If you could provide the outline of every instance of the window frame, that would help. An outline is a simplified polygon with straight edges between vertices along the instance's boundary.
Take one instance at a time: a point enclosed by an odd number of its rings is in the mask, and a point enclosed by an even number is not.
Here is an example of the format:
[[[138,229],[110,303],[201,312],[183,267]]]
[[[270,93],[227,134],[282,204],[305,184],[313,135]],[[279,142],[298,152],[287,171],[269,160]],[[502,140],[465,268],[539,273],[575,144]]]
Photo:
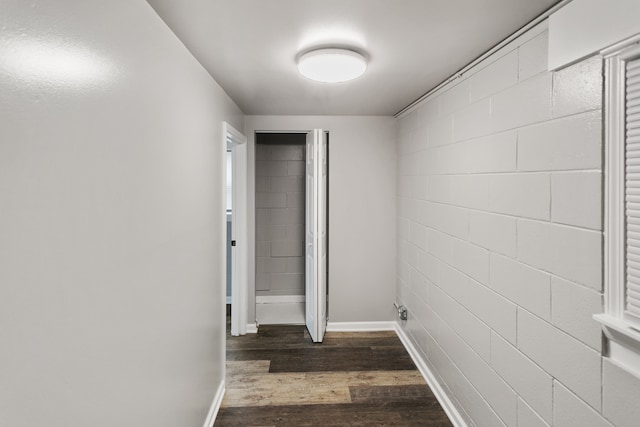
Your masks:
[[[626,62],[640,58],[640,36],[636,36],[602,52],[605,62],[605,97],[604,134],[605,142],[604,225],[604,313],[594,315],[594,319],[600,322],[604,333],[607,339],[606,354],[617,362],[640,375],[640,330],[624,319],[626,284],[625,280],[626,230],[625,201],[626,111],[625,106],[626,96]]]

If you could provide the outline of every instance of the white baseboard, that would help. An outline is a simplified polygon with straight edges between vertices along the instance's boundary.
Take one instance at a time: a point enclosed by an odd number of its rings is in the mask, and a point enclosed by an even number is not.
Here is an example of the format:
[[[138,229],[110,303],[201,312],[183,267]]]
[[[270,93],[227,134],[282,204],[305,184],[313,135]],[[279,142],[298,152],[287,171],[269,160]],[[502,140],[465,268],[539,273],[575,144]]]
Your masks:
[[[258,328],[256,324],[255,323],[251,323],[246,325],[246,333],[256,333],[258,332]]]
[[[452,423],[456,427],[468,427],[463,418],[442,387],[409,338],[402,328],[396,323],[395,331],[422,375],[429,386]]]
[[[305,295],[269,295],[267,296],[256,296],[256,304],[284,303],[305,303]]]
[[[204,423],[203,427],[213,427],[216,418],[222,402],[224,396],[225,390],[225,382],[226,381],[222,380],[219,385],[218,389],[215,395],[206,419]]]
[[[327,322],[327,332],[352,332],[375,331],[396,331],[396,323],[392,321],[388,322],[384,321],[375,321],[371,322]]]

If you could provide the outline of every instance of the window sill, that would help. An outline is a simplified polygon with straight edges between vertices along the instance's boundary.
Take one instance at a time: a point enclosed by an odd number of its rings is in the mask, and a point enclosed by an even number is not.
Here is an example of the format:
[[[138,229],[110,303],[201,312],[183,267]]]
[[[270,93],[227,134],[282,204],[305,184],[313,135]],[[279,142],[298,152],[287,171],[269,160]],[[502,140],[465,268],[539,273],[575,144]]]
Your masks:
[[[605,314],[593,315],[595,320],[601,323],[603,332],[609,341],[608,346],[608,356],[620,366],[640,379],[640,332],[621,320]]]

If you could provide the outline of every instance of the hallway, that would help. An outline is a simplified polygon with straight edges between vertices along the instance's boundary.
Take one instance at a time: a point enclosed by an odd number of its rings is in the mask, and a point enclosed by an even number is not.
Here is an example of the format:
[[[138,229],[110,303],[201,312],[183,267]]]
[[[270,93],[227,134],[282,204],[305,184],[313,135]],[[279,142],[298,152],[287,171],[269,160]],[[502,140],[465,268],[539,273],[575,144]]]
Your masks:
[[[328,1],[6,0],[0,6],[0,374],[0,427],[212,427],[216,425],[454,425],[458,427],[639,427],[640,414],[640,84],[640,0]],[[263,317],[262,305],[292,304],[302,313],[303,300],[310,331],[370,331],[366,333],[329,332],[321,345],[312,344],[302,327],[256,327],[282,320]],[[360,75],[352,80],[311,79],[306,66],[315,58],[345,58]],[[259,135],[312,133],[314,141],[303,151],[261,153]],[[232,242],[228,243],[236,292],[226,293],[228,192],[231,196]],[[226,336],[225,305],[234,305],[234,336]],[[326,156],[317,137],[329,133]],[[306,199],[310,189],[327,197]]]
[[[313,344],[304,326],[280,326],[262,325],[257,333],[233,338],[227,334],[227,389],[215,426],[242,426],[255,425],[268,426],[336,425],[351,426],[402,425],[451,426],[449,420],[394,332],[348,333],[326,333],[323,344]]]

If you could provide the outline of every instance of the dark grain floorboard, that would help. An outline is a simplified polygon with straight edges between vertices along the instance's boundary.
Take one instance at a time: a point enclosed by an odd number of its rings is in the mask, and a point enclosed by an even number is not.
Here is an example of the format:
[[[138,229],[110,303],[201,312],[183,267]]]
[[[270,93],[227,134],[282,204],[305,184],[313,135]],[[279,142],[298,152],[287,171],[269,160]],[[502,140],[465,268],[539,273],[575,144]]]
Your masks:
[[[301,405],[258,407],[230,408],[219,413],[215,426],[223,426],[424,426],[451,427],[451,423],[442,410],[411,404],[403,404],[375,405],[359,403],[325,405]]]
[[[357,348],[325,347],[316,343],[316,347],[299,349],[293,348],[278,350],[227,350],[227,360],[233,361],[248,360],[271,360],[270,372],[276,373],[281,372],[313,372],[336,371],[361,371],[384,370],[411,370],[416,369],[411,359],[404,349],[392,348],[375,348],[367,347]]]
[[[352,402],[357,403],[374,403],[383,404],[391,402],[413,402],[416,404],[430,404],[439,409],[438,402],[428,386],[425,384],[423,385],[382,386],[350,386],[349,389]]]
[[[416,369],[415,365],[404,349],[392,348],[384,348],[374,349],[370,347],[360,348],[335,348],[318,346],[317,348],[302,350],[288,350],[271,360],[270,372],[309,372],[332,371],[367,371],[400,370],[412,370]]]
[[[362,403],[338,404],[277,406],[229,408],[220,412],[216,421],[215,426],[351,426],[417,426],[448,427],[452,425],[441,408],[435,408],[431,405],[418,405],[412,402],[394,402],[383,405]]]

